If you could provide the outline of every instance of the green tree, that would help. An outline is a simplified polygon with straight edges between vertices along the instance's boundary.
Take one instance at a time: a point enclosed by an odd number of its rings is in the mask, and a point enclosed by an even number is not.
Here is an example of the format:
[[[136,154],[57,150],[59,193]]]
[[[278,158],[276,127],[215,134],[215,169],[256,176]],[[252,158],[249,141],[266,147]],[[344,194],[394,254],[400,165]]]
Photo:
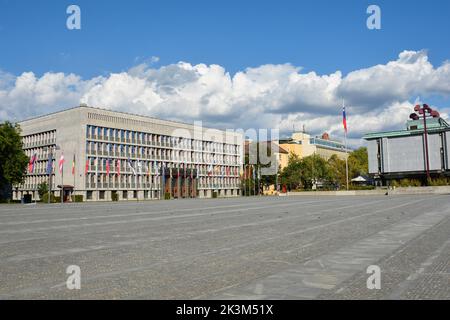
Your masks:
[[[290,189],[294,189],[299,187],[302,182],[302,171],[303,171],[301,159],[294,153],[289,153],[288,164],[281,172],[280,175],[280,183],[283,185],[289,186]]]
[[[22,183],[26,174],[27,164],[29,160],[22,148],[22,144],[20,134],[20,127],[16,124],[14,125],[9,122],[0,123],[0,190],[3,190],[13,185]]]
[[[327,164],[329,169],[330,179],[332,183],[338,184],[341,186],[346,186],[346,169],[345,160],[340,159],[336,154],[334,154],[328,159]]]
[[[367,149],[366,147],[362,147],[352,151],[349,155],[348,161],[349,171],[349,179],[355,178],[356,177],[360,175],[367,175],[368,173],[368,156]]]
[[[39,197],[42,201],[44,195],[48,193],[49,191],[48,185],[47,182],[43,182],[38,185],[38,191]]]
[[[300,159],[296,154],[290,154],[288,164],[281,173],[281,183],[287,185],[292,189],[295,189],[301,187],[307,189],[312,188],[314,182],[325,182],[330,180],[331,174],[326,160],[316,154]]]
[[[320,182],[325,182],[329,181],[331,176],[329,168],[326,160],[319,155],[313,154],[313,155],[305,157],[301,160],[302,164],[302,183],[305,188],[310,189],[315,183]]]

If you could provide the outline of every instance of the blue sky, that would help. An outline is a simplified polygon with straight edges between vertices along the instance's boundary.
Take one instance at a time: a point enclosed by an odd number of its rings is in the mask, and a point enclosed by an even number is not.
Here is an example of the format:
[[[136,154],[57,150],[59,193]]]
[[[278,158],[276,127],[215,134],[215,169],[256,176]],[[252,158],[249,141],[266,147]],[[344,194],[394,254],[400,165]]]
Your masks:
[[[432,63],[439,63],[449,58],[450,46],[448,39],[450,32],[450,1],[364,1],[356,0],[334,1],[237,1],[233,0],[221,1],[202,0],[182,1],[103,1],[99,0],[81,1],[44,0],[40,1],[0,0],[0,37],[3,49],[0,53],[0,68],[16,74],[31,70],[39,74],[49,71],[73,72],[88,77],[104,73],[121,71],[129,68],[138,60],[158,55],[161,64],[175,63],[181,60],[193,63],[220,64],[233,73],[248,67],[271,63],[289,63],[322,73],[329,73],[338,70],[346,72],[391,60],[402,50],[428,49]],[[82,11],[82,30],[70,31],[65,28],[67,6],[72,3],[79,5]],[[382,11],[382,28],[379,32],[366,29],[366,7],[373,3],[379,5]]]
[[[169,1],[42,0],[38,1],[0,0],[0,118],[19,118],[70,106],[80,100],[96,103],[103,107],[127,111],[131,108],[137,112],[169,118],[172,113],[165,113],[168,105],[173,105],[167,86],[178,92],[196,79],[204,76],[201,65],[206,64],[208,73],[221,76],[223,81],[230,82],[231,92],[223,92],[216,88],[217,81],[206,78],[212,89],[197,97],[178,95],[176,100],[192,102],[195,117],[224,127],[233,122],[250,126],[244,115],[239,117],[231,113],[241,109],[249,110],[253,107],[242,102],[241,77],[232,78],[237,73],[243,73],[244,78],[260,86],[244,90],[257,92],[248,101],[268,106],[263,112],[266,120],[259,125],[263,126],[276,116],[281,128],[293,127],[290,122],[305,122],[315,127],[323,115],[338,116],[340,107],[320,109],[324,102],[334,106],[345,92],[354,109],[349,108],[349,117],[353,114],[374,113],[368,116],[376,118],[387,108],[391,108],[407,102],[413,104],[418,97],[445,110],[450,106],[449,91],[446,81],[438,80],[433,87],[413,83],[405,92],[376,91],[383,81],[375,70],[377,65],[386,66],[385,74],[398,80],[394,87],[401,86],[423,68],[432,67],[426,82],[438,78],[446,80],[447,67],[438,69],[450,59],[450,18],[450,1],[443,0],[421,1],[367,1],[361,0],[317,1],[215,1],[211,0]],[[294,90],[294,94],[311,83],[325,82],[328,89],[319,83],[316,95],[324,97],[331,89],[337,93],[331,98],[311,103],[298,99],[281,102],[266,99],[261,95],[271,88],[265,86],[269,78],[279,83],[314,71],[319,77],[308,77],[302,85]],[[127,85],[142,78],[146,78],[142,91],[128,97],[133,103],[110,104],[105,89],[113,87],[115,93],[123,89],[122,97],[130,92]],[[381,83],[371,83],[372,92],[367,94],[346,76],[358,70],[365,70]],[[71,3],[81,7],[82,30],[67,30],[66,25],[66,9]],[[381,7],[382,30],[368,30],[366,26],[367,8],[371,3]],[[395,74],[411,61],[418,61],[406,79]],[[19,116],[12,111],[14,104],[26,105]],[[400,125],[399,121],[373,129],[387,129]],[[408,59],[400,59],[399,55],[404,51],[413,52]],[[217,111],[216,115],[201,104],[205,101]],[[395,61],[401,66],[390,71],[389,62]],[[332,80],[336,71],[341,71],[340,80]],[[328,124],[316,130],[335,130]],[[374,99],[375,94],[386,95],[387,99]],[[118,73],[125,73],[130,78],[119,79]],[[130,73],[130,69],[140,65],[144,67]],[[219,65],[223,70],[216,71],[211,65]],[[301,93],[311,100],[314,94]],[[355,130],[355,139],[363,133]],[[150,88],[159,88],[152,92],[144,91]],[[70,74],[76,75],[77,79],[69,78]],[[249,117],[253,117],[257,110],[253,110]],[[189,65],[179,65],[182,60]],[[214,100],[220,106],[215,109]],[[41,88],[48,85],[48,91]],[[283,68],[287,64],[293,68]]]

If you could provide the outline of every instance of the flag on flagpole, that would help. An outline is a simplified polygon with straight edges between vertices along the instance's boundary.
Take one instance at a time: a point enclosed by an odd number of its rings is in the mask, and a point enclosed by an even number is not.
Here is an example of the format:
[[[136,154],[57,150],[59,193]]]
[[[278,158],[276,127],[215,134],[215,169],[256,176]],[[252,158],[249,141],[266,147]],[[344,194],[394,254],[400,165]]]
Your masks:
[[[87,175],[89,168],[89,159],[87,159],[85,165],[85,175]]]
[[[75,175],[75,154],[73,155],[72,168],[72,175]]]
[[[120,176],[120,159],[118,159],[116,163],[116,167],[117,175]]]
[[[63,170],[64,160],[65,162],[64,158],[64,155],[62,152],[59,162],[59,171],[61,174]]]
[[[139,175],[140,174],[142,174],[142,162],[139,160],[137,160],[137,166]]]
[[[110,171],[110,160],[108,159],[106,159],[106,175],[109,175]]]
[[[210,164],[208,168],[208,176],[211,176],[213,169],[212,164]]]
[[[129,157],[127,161],[129,167],[130,167],[134,175],[136,175],[136,171],[134,167],[132,165],[131,160]]]
[[[33,173],[34,169],[34,165],[37,158],[37,154],[36,153],[30,158],[29,165],[29,173]]]
[[[347,125],[346,114],[345,105],[343,105],[343,125],[345,132],[346,134],[347,132]]]
[[[50,153],[49,152],[47,165],[46,172],[49,176],[51,174],[53,170],[52,162],[53,158],[52,160],[52,154]]]

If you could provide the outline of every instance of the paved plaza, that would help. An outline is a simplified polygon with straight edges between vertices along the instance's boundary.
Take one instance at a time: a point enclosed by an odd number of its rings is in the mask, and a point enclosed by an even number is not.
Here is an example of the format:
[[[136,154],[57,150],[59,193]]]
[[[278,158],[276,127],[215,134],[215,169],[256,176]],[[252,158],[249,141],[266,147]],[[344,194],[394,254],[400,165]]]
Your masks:
[[[0,299],[450,299],[450,195],[362,196],[321,197],[307,196],[155,201],[137,202],[10,205],[0,205]],[[69,290],[65,283],[70,275],[65,272],[69,265],[78,265],[81,271],[81,289]],[[378,265],[381,271],[381,289],[367,289],[367,268],[371,265]]]

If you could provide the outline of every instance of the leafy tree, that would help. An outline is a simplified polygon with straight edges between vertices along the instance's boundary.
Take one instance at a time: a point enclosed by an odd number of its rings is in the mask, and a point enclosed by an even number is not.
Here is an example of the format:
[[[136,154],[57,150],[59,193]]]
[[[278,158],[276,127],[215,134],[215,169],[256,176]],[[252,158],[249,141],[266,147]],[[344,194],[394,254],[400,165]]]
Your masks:
[[[328,167],[327,162],[325,159],[318,155],[315,154],[310,156],[305,157],[301,160],[303,169],[302,176],[302,183],[305,188],[311,188],[315,183],[329,181],[330,179],[330,171]]]
[[[349,179],[355,178],[356,177],[360,175],[367,175],[368,173],[368,156],[367,149],[366,147],[362,147],[360,148],[355,150],[349,154],[348,162],[349,170]]]
[[[301,185],[302,181],[302,173],[303,171],[301,159],[294,153],[289,153],[288,164],[282,171],[280,175],[280,184],[289,186],[292,189],[294,189]]]
[[[334,154],[328,159],[327,163],[329,170],[329,175],[331,182],[338,184],[341,186],[345,186],[346,184],[346,169],[345,160],[340,159],[336,154]]]
[[[312,187],[315,182],[326,181],[330,180],[331,174],[326,160],[317,155],[313,155],[300,159],[296,154],[290,154],[288,164],[288,166],[284,168],[281,174],[281,183],[290,186],[291,189],[302,187],[308,189]]]
[[[16,124],[14,125],[8,121],[4,123],[0,124],[0,189],[8,188],[12,185],[22,183],[26,174],[27,164],[29,160],[22,148],[22,143],[20,135],[20,127]]]
[[[47,182],[43,182],[38,185],[38,190],[39,198],[42,199],[44,195],[48,193],[49,191],[49,190]]]

